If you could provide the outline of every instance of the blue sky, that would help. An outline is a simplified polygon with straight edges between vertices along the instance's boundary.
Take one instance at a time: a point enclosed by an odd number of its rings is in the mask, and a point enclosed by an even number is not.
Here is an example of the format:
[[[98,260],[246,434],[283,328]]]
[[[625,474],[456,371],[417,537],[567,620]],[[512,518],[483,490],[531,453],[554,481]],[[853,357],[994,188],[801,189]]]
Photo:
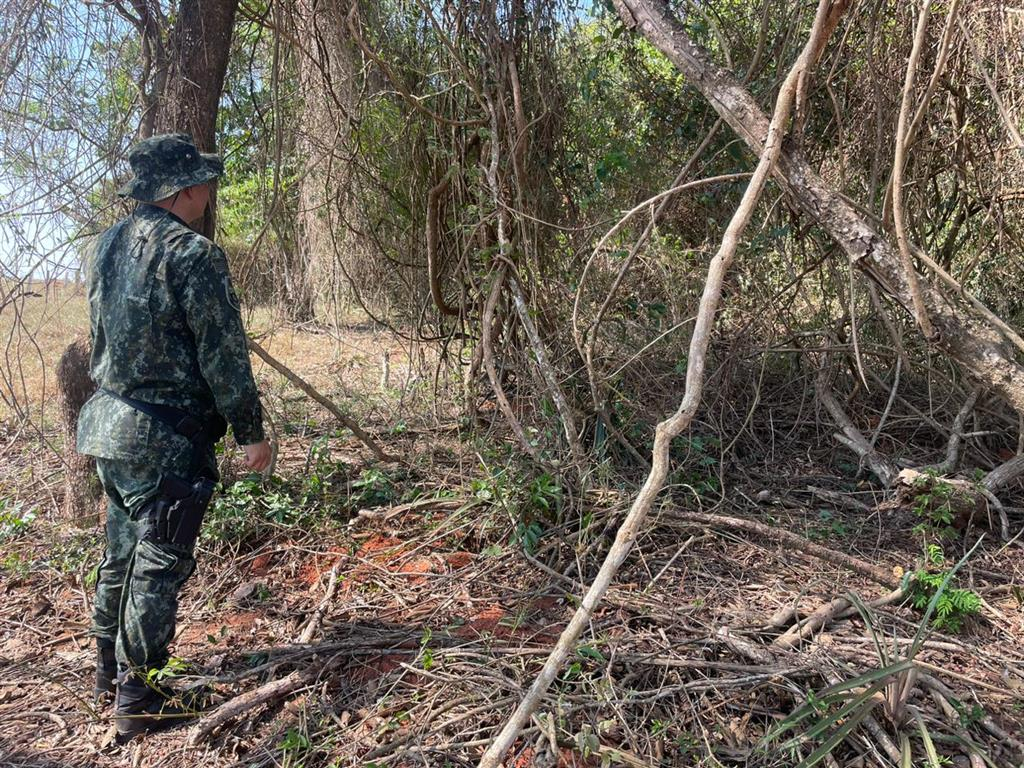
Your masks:
[[[109,174],[120,153],[116,135],[135,131],[132,115],[104,117],[100,102],[120,51],[95,44],[124,38],[130,28],[109,6],[78,2],[38,3],[27,17],[12,3],[0,10],[0,38],[22,45],[13,74],[0,85],[0,277],[23,276],[34,268],[36,277],[66,277],[76,269],[82,232],[89,229],[93,211],[86,196]]]

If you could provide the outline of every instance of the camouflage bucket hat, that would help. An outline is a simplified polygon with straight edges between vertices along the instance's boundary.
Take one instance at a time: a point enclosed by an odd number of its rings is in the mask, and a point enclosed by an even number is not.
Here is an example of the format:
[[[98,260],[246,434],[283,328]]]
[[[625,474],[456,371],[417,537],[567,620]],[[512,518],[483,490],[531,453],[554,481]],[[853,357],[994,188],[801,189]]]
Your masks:
[[[183,133],[158,135],[142,140],[133,147],[129,154],[129,163],[136,176],[118,190],[119,196],[133,198],[142,202],[153,202],[166,198],[187,187],[213,180],[223,174],[223,162],[218,155],[200,153],[190,135]]]

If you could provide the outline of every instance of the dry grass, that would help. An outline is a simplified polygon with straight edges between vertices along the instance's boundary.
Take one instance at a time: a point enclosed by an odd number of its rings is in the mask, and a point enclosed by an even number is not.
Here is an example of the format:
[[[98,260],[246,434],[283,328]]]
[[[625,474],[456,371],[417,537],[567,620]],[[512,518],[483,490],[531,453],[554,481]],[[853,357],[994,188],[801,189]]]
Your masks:
[[[270,311],[261,307],[247,313],[246,328],[276,357],[323,391],[357,399],[392,417],[392,409],[384,407],[390,399],[405,407],[412,389],[423,389],[422,382],[432,380],[433,351],[397,343],[392,334],[359,317],[353,317],[347,328],[339,332],[298,330],[278,324]],[[51,426],[58,413],[54,405],[56,366],[66,346],[76,338],[89,335],[88,305],[82,286],[60,283],[46,286],[41,284],[28,286],[23,297],[0,312],[0,424],[26,414],[37,424]],[[288,397],[285,379],[253,356],[254,371],[265,395]],[[390,375],[386,387],[382,386],[385,353]]]
[[[19,299],[0,310],[0,344],[4,347],[0,359],[0,424],[19,414],[30,414],[33,419],[47,421],[55,416],[56,410],[48,406],[55,394],[54,371],[65,348],[76,336],[87,336],[89,327],[88,308],[82,287],[69,283],[54,283],[49,285],[32,284],[25,287],[25,292]]]

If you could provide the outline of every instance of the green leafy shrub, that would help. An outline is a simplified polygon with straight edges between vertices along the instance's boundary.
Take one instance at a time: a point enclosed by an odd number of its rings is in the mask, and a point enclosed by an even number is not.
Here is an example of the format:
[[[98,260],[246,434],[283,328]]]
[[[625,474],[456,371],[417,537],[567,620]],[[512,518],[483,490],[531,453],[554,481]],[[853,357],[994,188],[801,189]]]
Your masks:
[[[37,515],[34,508],[25,509],[23,502],[0,499],[0,541],[13,539],[25,533]]]
[[[947,586],[939,595],[935,605],[932,626],[937,629],[958,632],[962,630],[964,620],[978,613],[981,606],[981,598],[973,591]],[[940,546],[932,544],[926,547],[926,566],[915,572],[911,592],[911,600],[916,609],[924,610],[935,597],[949,576],[944,553]]]
[[[381,506],[391,503],[397,496],[395,485],[391,478],[382,470],[375,468],[362,470],[358,479],[352,481],[350,502],[355,508]]]
[[[209,539],[222,542],[246,542],[266,532],[268,528],[298,526],[308,529],[323,521],[325,511],[322,505],[310,504],[301,489],[293,494],[281,480],[273,479],[265,482],[258,476],[252,476],[227,486],[215,498],[204,519],[203,535]]]

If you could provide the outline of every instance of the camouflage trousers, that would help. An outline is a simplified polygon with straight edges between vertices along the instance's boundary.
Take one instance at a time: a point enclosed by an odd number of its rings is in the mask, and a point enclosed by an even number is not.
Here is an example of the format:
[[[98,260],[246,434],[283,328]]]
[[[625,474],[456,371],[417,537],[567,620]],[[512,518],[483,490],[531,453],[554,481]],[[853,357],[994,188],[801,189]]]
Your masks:
[[[158,543],[142,538],[145,523],[139,520],[139,511],[160,495],[160,480],[168,467],[161,468],[140,466],[121,461],[97,458],[97,470],[108,499],[106,526],[106,549],[99,566],[94,606],[92,632],[100,645],[114,645],[117,661],[121,668],[146,670],[163,667],[168,660],[168,646],[175,634],[179,590],[196,569],[192,546],[180,547],[172,543]],[[195,477],[192,456],[173,457],[168,464],[181,478]],[[205,472],[215,474],[212,448],[202,462]]]

